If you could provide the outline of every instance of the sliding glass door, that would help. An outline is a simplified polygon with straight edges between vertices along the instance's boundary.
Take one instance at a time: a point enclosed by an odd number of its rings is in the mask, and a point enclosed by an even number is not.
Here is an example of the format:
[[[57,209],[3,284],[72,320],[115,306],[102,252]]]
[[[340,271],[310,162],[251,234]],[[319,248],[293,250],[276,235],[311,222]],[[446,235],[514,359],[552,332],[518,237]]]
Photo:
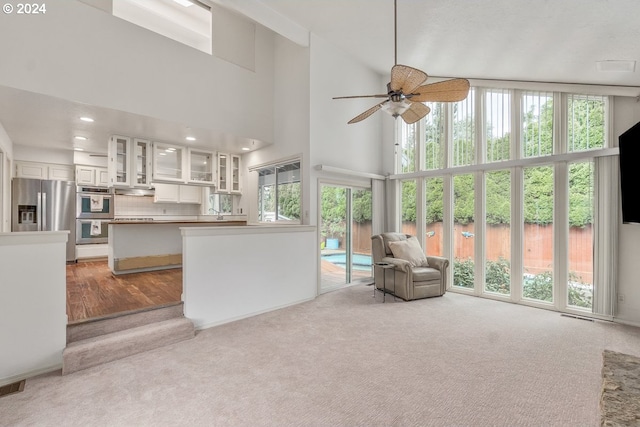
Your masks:
[[[371,245],[371,228],[372,196],[371,189],[347,186],[327,184],[320,184],[320,191],[320,293],[340,288],[352,283],[362,281],[370,281],[372,276]]]

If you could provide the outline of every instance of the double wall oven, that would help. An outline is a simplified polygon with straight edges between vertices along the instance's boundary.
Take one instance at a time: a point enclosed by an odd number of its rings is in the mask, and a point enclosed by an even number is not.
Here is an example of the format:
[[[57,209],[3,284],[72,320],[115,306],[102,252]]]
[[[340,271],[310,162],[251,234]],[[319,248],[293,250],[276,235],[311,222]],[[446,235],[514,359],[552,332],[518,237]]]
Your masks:
[[[114,195],[112,189],[108,188],[90,187],[86,187],[78,186],[76,193],[76,244],[99,244],[108,242],[108,222],[113,221],[114,217]]]

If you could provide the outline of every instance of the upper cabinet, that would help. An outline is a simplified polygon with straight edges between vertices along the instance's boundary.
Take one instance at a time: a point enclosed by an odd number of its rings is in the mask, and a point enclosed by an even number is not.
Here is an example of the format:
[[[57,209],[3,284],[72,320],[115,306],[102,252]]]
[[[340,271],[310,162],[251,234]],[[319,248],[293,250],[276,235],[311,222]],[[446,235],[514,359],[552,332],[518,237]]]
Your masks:
[[[75,179],[78,186],[86,185],[90,186],[105,187],[109,187],[109,177],[107,168],[81,165],[76,165],[76,177]]]
[[[151,187],[152,169],[152,150],[150,141],[141,139],[134,139],[133,143],[132,174],[134,182],[133,187]]]
[[[230,193],[239,194],[242,192],[241,185],[241,159],[239,155],[224,153],[218,153],[218,166],[217,187],[216,192],[223,193]]]
[[[112,136],[109,141],[108,152],[109,186],[126,187],[131,186],[130,168],[131,146],[131,138],[120,136]]]
[[[185,173],[187,166],[186,147],[158,142],[153,142],[153,166],[152,181],[187,182]]]
[[[19,161],[15,161],[15,177],[22,178],[44,179],[55,180],[74,181],[74,167],[69,165],[64,165],[44,163]]]
[[[188,151],[189,155],[189,170],[188,183],[212,185],[215,184],[214,169],[215,171],[215,157],[213,152],[199,150],[190,148]]]
[[[109,181],[109,186],[122,187],[150,187],[151,181],[151,143],[147,140],[118,136],[112,136],[109,142],[108,157]]]

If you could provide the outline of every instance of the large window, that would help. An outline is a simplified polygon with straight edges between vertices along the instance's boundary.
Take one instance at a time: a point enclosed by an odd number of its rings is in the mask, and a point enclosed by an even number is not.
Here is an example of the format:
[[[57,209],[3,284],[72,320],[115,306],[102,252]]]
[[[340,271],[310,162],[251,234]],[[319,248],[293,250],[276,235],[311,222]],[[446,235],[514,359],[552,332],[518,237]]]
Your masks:
[[[452,105],[453,111],[453,166],[461,166],[475,164],[475,91],[472,89],[466,99]]]
[[[195,0],[112,0],[112,11],[113,15],[137,25],[207,53],[212,54],[212,15],[209,7]]]
[[[569,163],[568,177],[569,183],[569,227],[568,250],[568,283],[567,304],[576,308],[591,309],[593,297],[593,273],[594,269],[593,258],[594,247],[593,242],[594,185],[594,165],[592,161]]]
[[[553,227],[554,203],[553,191],[554,185],[553,166],[541,166],[524,169],[524,210],[523,261],[524,272],[522,293],[524,298],[536,301],[553,302],[553,244],[554,240]]]
[[[603,148],[605,144],[605,112],[606,98],[600,96],[570,95],[567,96],[568,107],[567,105],[568,123],[567,148],[569,152],[579,151]]]
[[[262,168],[258,170],[258,220],[262,222],[276,222],[283,221],[287,222],[291,221],[300,222],[301,214],[300,161],[293,161],[293,162],[272,166]]]
[[[428,256],[444,256],[443,209],[443,201],[444,195],[443,180],[440,176],[436,178],[430,178],[425,180],[425,198],[426,202],[425,211],[425,251]]]
[[[417,213],[416,208],[416,181],[414,180],[401,181],[401,189],[402,193],[401,208],[402,232],[407,234],[416,235],[416,217]]]
[[[506,170],[488,172],[485,176],[485,186],[486,190],[485,199],[486,203],[485,236],[485,291],[506,295],[510,295],[511,281],[511,239],[511,172]]]
[[[424,170],[439,169],[444,168],[444,141],[445,111],[445,105],[442,103],[426,103],[432,111],[424,118],[425,130],[425,161]]]
[[[510,109],[511,93],[507,90],[487,90],[485,94],[485,111],[486,115],[485,119],[486,145],[486,162],[509,160],[511,152],[510,129],[511,113]]]
[[[400,143],[405,164],[415,165],[419,170],[399,167],[393,179],[400,180],[401,204],[398,208],[402,223],[401,230],[410,234],[423,233],[423,246],[428,255],[442,255],[450,260],[449,277],[454,290],[566,311],[610,315],[605,303],[614,297],[608,282],[612,279],[601,274],[615,260],[593,243],[598,239],[608,240],[617,214],[608,197],[611,176],[615,176],[608,139],[610,108],[609,97],[533,90],[474,88],[465,101],[448,104],[430,103],[431,113],[409,132],[397,132],[411,139]],[[408,151],[415,145],[414,158]],[[420,157],[420,162],[407,161]]]
[[[553,93],[541,92],[528,92],[523,94],[522,99],[522,137],[523,157],[535,157],[549,155],[553,154],[553,114],[554,110]]]
[[[453,235],[454,249],[453,272],[453,285],[457,287],[470,288],[474,288],[474,261],[475,257],[474,248],[474,238],[475,234],[474,227],[475,198],[474,191],[474,176],[470,174],[454,176],[453,180],[454,194],[454,220]]]

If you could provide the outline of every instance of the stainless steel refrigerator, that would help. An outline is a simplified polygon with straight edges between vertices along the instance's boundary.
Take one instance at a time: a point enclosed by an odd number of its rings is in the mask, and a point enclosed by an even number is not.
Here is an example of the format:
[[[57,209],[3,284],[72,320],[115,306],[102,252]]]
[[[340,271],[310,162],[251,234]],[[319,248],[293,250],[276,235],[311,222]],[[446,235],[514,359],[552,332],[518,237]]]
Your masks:
[[[75,181],[46,180],[19,178],[13,178],[12,183],[12,231],[16,232],[47,231],[57,231],[68,230],[70,234],[67,243],[67,251],[66,258],[68,262],[76,261],[75,246],[76,241],[75,234],[75,196],[76,192]]]

